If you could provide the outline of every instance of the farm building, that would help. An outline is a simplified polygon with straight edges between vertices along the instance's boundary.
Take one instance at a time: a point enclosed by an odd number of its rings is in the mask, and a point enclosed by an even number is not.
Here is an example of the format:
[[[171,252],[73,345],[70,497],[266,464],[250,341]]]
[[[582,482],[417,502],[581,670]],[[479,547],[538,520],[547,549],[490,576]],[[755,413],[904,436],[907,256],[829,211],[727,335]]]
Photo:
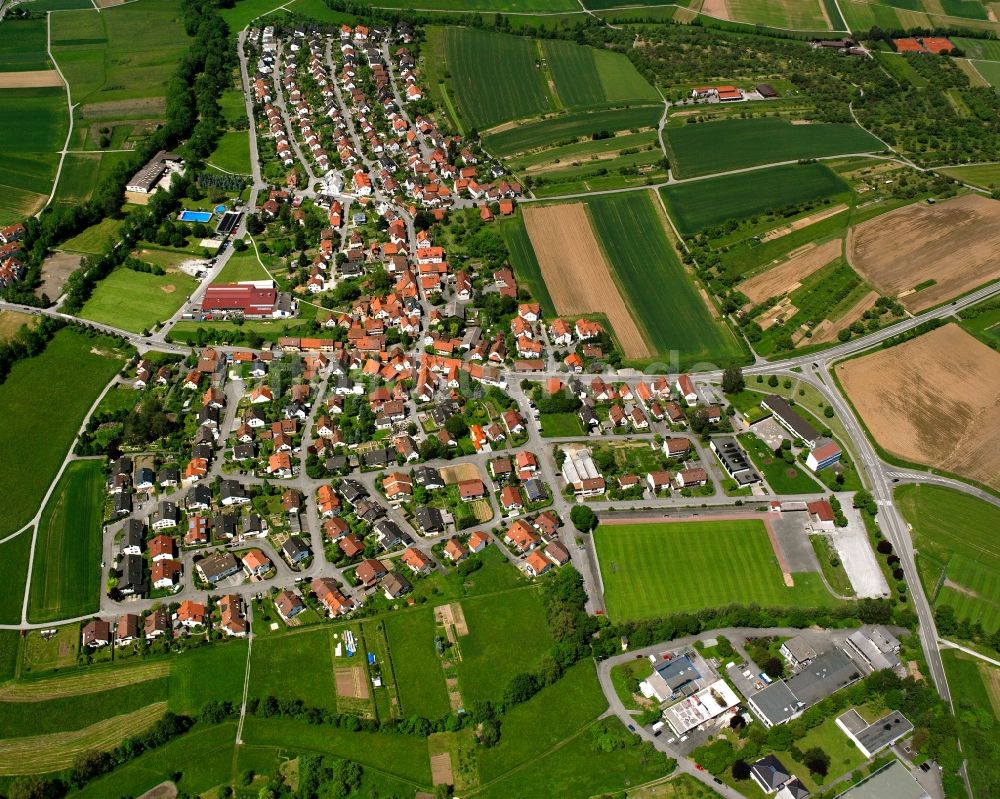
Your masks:
[[[169,175],[175,172],[183,173],[184,163],[180,156],[174,153],[161,150],[143,167],[131,178],[126,186],[126,200],[139,204],[146,204],[150,195],[162,186],[169,187]]]

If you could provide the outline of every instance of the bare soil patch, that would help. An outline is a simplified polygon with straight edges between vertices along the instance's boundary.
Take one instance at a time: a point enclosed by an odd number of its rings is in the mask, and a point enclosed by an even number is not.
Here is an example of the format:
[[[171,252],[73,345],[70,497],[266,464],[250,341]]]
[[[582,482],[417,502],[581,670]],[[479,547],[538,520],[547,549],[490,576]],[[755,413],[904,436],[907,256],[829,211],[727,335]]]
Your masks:
[[[862,317],[865,311],[873,307],[879,296],[878,292],[872,290],[862,298],[838,320],[834,321],[825,319],[817,325],[810,340],[810,344],[828,343],[834,341],[840,331],[847,328]]]
[[[461,604],[456,602],[451,604],[438,606],[434,610],[435,616],[435,620],[449,631],[449,638],[453,644],[458,642],[451,638],[451,629],[458,636],[465,636],[469,634],[469,630]]]
[[[724,20],[730,20],[731,16],[725,0],[704,0],[701,10],[703,14]]]
[[[761,237],[761,241],[768,241],[780,238],[794,231],[808,226],[836,215],[848,209],[847,204],[838,204],[822,211],[799,219],[781,227],[769,231]]]
[[[450,752],[443,752],[431,756],[430,761],[433,785],[450,785],[454,784]]]
[[[973,193],[932,205],[916,203],[881,216],[852,228],[848,235],[848,258],[853,267],[882,293],[897,296],[930,279],[935,279],[937,284],[908,295],[900,301],[911,312],[922,311],[1000,277],[1000,259],[995,258],[1000,245],[1000,203]]]
[[[138,799],[175,799],[178,794],[177,785],[169,780],[158,785],[141,795]]]
[[[168,294],[174,293],[177,287],[172,284],[167,284],[160,287],[160,290]]]
[[[82,259],[82,255],[56,252],[45,260],[42,267],[42,281],[35,293],[40,296],[44,294],[54,301],[62,294],[62,290],[69,275],[79,267]]]
[[[454,711],[461,709],[464,703],[460,692],[457,678],[450,677],[446,679],[446,688],[448,695],[450,707]]]
[[[334,670],[336,690],[338,697],[366,700],[369,698],[369,688],[364,669],[358,666],[343,668],[338,668]]]
[[[766,330],[770,327],[789,318],[795,314],[798,309],[792,304],[790,299],[786,296],[776,305],[757,317],[756,322],[761,326],[762,330]]]
[[[527,207],[524,212],[525,224],[545,281],[558,313],[567,316],[597,313],[606,314],[627,358],[648,358],[651,354],[614,280],[592,228],[583,204],[575,203],[542,207]]]
[[[64,84],[57,71],[53,70],[39,70],[20,72],[0,72],[0,89],[32,88],[47,87],[59,87]]]
[[[798,250],[786,261],[764,272],[754,276],[737,285],[737,289],[747,296],[753,304],[757,304],[771,297],[788,294],[800,286],[802,281],[816,271],[830,263],[842,253],[842,239],[837,238],[820,245],[808,245]]]
[[[909,342],[837,365],[837,373],[846,391],[875,440],[887,451],[908,461],[938,467],[1000,490],[1000,355],[954,324],[948,324]]]
[[[443,467],[438,470],[442,478],[446,484],[452,484],[471,479],[482,478],[477,466],[472,463],[462,463],[454,465]]]

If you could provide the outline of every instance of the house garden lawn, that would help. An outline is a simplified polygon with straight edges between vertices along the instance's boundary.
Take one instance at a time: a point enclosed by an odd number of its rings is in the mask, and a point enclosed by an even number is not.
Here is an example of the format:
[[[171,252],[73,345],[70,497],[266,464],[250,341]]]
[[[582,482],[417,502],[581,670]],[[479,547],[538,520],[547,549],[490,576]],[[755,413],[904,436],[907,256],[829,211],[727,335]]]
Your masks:
[[[614,620],[651,618],[708,607],[755,603],[765,606],[820,606],[832,604],[833,600],[816,573],[795,573],[795,587],[786,587],[763,523],[757,520],[740,521],[690,522],[651,524],[601,525],[595,533],[595,542],[604,584],[609,616]]]
[[[0,141],[5,142],[0,152],[0,225],[10,224],[39,210],[44,204],[51,190],[59,158],[58,152],[63,146],[68,126],[68,115],[64,89],[57,87],[46,88],[0,89]]]
[[[71,252],[94,255],[101,255],[109,245],[114,243],[118,240],[122,222],[112,218],[105,218],[101,222],[86,229],[76,236],[63,243],[60,249]]]
[[[989,503],[950,489],[926,485],[905,485],[896,489],[895,496],[899,509],[911,527],[918,568],[924,588],[934,606],[951,605],[957,619],[980,623],[988,633],[1000,628],[1000,539],[995,535],[1000,526],[1000,509]]]
[[[542,147],[565,143],[567,139],[583,137],[589,139],[593,134],[603,130],[614,131],[648,128],[655,130],[662,112],[662,105],[647,105],[621,109],[600,110],[591,112],[578,112],[556,115],[540,121],[529,121],[505,130],[483,135],[483,143],[489,151],[501,156],[508,156]]]
[[[460,114],[474,128],[483,129],[510,120],[523,118],[551,110],[550,99],[540,72],[535,65],[538,55],[535,41],[525,38],[472,28],[449,27],[445,34],[445,56],[450,74],[449,89],[457,102]]]
[[[419,786],[429,786],[431,782],[427,742],[424,737],[347,731],[327,725],[311,725],[303,721],[283,718],[264,719],[247,715],[244,727],[243,738],[247,745],[276,747],[304,752],[323,753],[356,761],[364,766],[383,771],[390,775],[411,781]]]
[[[847,196],[849,191],[847,184],[824,165],[815,163],[802,165],[786,165],[668,186],[660,190],[669,211],[681,234],[687,235],[731,219],[742,220],[772,209],[779,209],[805,202]]]
[[[248,696],[262,699],[270,695],[280,699],[301,699],[306,705],[336,710],[336,700],[332,660],[332,633],[326,626],[274,636],[256,637],[253,648]]]
[[[18,530],[33,517],[71,444],[87,411],[124,362],[118,351],[111,348],[118,344],[104,337],[92,337],[68,328],[57,332],[41,355],[15,363],[5,382],[0,385],[0,418],[15,420],[5,432],[5,448],[18,456],[0,460],[0,495],[5,498],[0,508],[0,538]]]
[[[460,690],[466,707],[476,700],[500,700],[508,682],[515,674],[536,670],[542,655],[548,652],[553,643],[540,593],[536,587],[475,598],[468,598],[461,602],[469,634],[458,638],[462,658],[456,664]]]
[[[744,354],[733,333],[716,319],[676,255],[661,215],[650,191],[593,197],[587,203],[591,224],[601,244],[623,296],[652,351],[664,355],[676,350],[682,367],[697,362],[725,363]]]
[[[673,767],[673,762],[631,733],[615,717],[594,722],[558,748],[551,750],[520,768],[510,770],[507,774],[484,786],[474,795],[488,799],[504,799],[515,796],[545,796],[560,797],[616,794],[630,786],[645,783],[668,775]]]
[[[789,464],[782,459],[776,458],[773,453],[762,440],[752,433],[743,433],[737,437],[750,456],[754,464],[775,494],[800,494],[823,493],[823,488],[807,475],[797,463]]]
[[[50,69],[51,65],[46,55],[46,20],[42,18],[24,20],[11,18],[3,20],[2,36],[0,36],[0,72],[15,71],[30,71]],[[33,2],[29,7],[35,9],[38,4]]]
[[[814,124],[796,125],[785,119],[760,118],[756,119],[738,119],[698,124],[685,124],[666,128],[668,146],[675,156],[670,160],[678,178],[685,178],[776,162],[843,154],[881,151],[885,145],[855,124]]]
[[[226,172],[241,174],[251,174],[249,136],[249,131],[226,131],[220,138],[215,151],[205,159],[208,164]]]
[[[101,567],[103,507],[105,498],[103,464],[98,458],[69,463],[47,505],[39,523],[27,618],[34,623],[80,616],[98,609],[104,571]]]
[[[196,714],[209,700],[229,701],[237,705],[242,701],[248,642],[244,639],[227,642],[218,642],[186,651],[172,657],[169,690],[169,709],[176,713]]]
[[[0,623],[15,624],[20,622],[27,576],[28,561],[31,549],[32,529],[27,529],[15,538],[0,545]]]
[[[626,708],[637,710],[641,709],[628,688],[629,677],[631,676],[641,681],[648,677],[652,674],[652,665],[647,657],[613,666],[610,672],[610,679],[617,695]]]
[[[500,225],[500,231],[510,253],[510,259],[517,281],[527,287],[532,297],[540,304],[543,317],[551,318],[557,315],[524,224],[522,217],[519,213],[516,217],[503,220]]]
[[[958,651],[944,649],[941,654],[955,707],[955,714],[964,751],[966,752],[968,776],[975,796],[995,796],[1000,788],[1000,756],[995,745],[995,733],[1000,717],[998,706],[1000,686],[1000,669]]]
[[[540,414],[541,432],[542,437],[566,437],[583,435],[582,423],[576,413],[569,412],[567,413]]]
[[[74,795],[83,799],[105,799],[110,796],[138,796],[162,782],[169,780],[180,770],[182,776],[177,784],[179,789],[190,795],[199,795],[231,780],[232,773],[236,724],[230,722],[212,726],[200,726],[160,747],[149,751],[129,761],[112,772],[89,783]]]
[[[436,605],[443,599],[473,597],[527,587],[528,583],[524,575],[514,566],[507,559],[496,545],[492,543],[475,556],[481,560],[483,564],[481,568],[465,576],[460,575],[456,569],[449,568],[443,577],[431,576],[415,583],[414,592],[416,596],[425,596]]]
[[[98,721],[139,710],[147,705],[164,700],[167,693],[167,679],[161,679],[132,684],[101,692],[55,698],[37,702],[0,702],[0,739],[17,738],[27,735],[41,735],[81,729]]]
[[[572,737],[607,709],[607,702],[600,688],[593,661],[587,660],[575,664],[555,683],[543,689],[526,702],[515,706],[502,717],[502,736],[496,747],[479,749],[479,769],[481,783],[499,778],[520,764]]]
[[[389,642],[389,650],[399,696],[401,713],[404,718],[416,715],[434,719],[447,715],[451,711],[440,660],[435,649],[436,626],[432,608],[427,607],[407,614],[389,614],[380,620]]]
[[[199,283],[184,272],[176,271],[162,275],[140,272],[125,268],[118,268],[99,282],[79,314],[83,318],[110,325],[135,332],[146,330],[170,318],[183,304]]]
[[[972,166],[964,166],[941,168],[940,172],[961,181],[985,188],[1000,186],[1000,163],[991,163]]]

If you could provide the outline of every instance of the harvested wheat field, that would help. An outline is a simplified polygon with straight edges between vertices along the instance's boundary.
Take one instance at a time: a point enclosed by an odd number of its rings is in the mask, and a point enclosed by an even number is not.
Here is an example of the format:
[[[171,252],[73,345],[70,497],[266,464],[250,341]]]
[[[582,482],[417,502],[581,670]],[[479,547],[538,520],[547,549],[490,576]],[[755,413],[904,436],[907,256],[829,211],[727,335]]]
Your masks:
[[[848,259],[856,271],[882,293],[894,297],[912,291],[899,299],[910,312],[919,312],[969,291],[982,284],[1000,277],[1000,261],[995,255],[1000,246],[1000,202],[977,195],[970,194],[933,205],[916,203],[878,217],[851,229],[848,235]],[[913,293],[916,286],[934,279],[935,284]]]
[[[558,314],[566,316],[599,313],[606,315],[626,357],[635,359],[648,358],[652,355],[614,280],[592,228],[584,204],[575,203],[540,207],[524,207],[524,221],[545,282]]]
[[[40,70],[16,72],[0,72],[0,89],[36,88],[47,87],[63,87],[63,82],[56,70],[51,70]]]
[[[804,279],[840,256],[842,249],[842,240],[838,238],[817,246],[812,244],[802,247],[795,251],[789,259],[778,265],[748,279],[737,285],[736,289],[746,295],[754,305],[772,297],[788,294],[800,286]]]
[[[949,324],[908,342],[838,365],[835,370],[844,388],[875,440],[887,451],[908,461],[937,467],[1000,489],[1000,355],[954,324]]]
[[[367,700],[369,696],[368,682],[363,668],[359,666],[340,668],[335,669],[334,675],[337,695],[344,698],[349,698]]]

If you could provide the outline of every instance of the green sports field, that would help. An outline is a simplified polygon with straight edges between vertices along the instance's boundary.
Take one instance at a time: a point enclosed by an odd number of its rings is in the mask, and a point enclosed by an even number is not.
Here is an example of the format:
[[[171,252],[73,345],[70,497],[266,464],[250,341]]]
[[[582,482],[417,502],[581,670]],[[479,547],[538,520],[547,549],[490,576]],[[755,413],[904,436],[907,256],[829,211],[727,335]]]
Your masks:
[[[102,524],[104,497],[104,477],[100,459],[70,462],[51,497],[39,524],[28,611],[29,621],[42,622],[84,615],[98,608],[104,570],[100,568],[102,541]]]
[[[787,120],[774,118],[738,119],[698,124],[686,124],[666,129],[668,145],[673,153],[672,166],[677,177],[684,178],[777,162],[853,153],[871,152],[885,149],[880,141],[855,125],[845,124],[820,124],[794,125]]]
[[[1000,527],[1000,509],[993,505],[956,491],[935,486],[907,485],[896,489],[896,499],[900,509],[912,529],[914,547],[918,551],[917,566],[926,592],[935,606],[948,605],[954,608],[957,618],[981,623],[987,632],[1000,628],[1000,541],[995,533]]]
[[[139,332],[167,319],[173,315],[197,286],[197,280],[177,270],[161,275],[138,272],[120,267],[98,283],[92,295],[79,314],[82,318],[104,323],[135,332]]]
[[[68,112],[65,93],[62,88],[37,88],[33,89],[0,89],[0,141],[5,142],[0,149],[0,225],[11,224],[40,209],[50,194],[59,158],[58,151],[62,148],[68,128]]]
[[[19,420],[5,431],[4,450],[17,453],[17,457],[0,459],[0,495],[5,499],[0,505],[0,538],[19,529],[33,517],[73,440],[85,414],[109,381],[123,365],[123,359],[112,348],[112,341],[102,337],[89,337],[70,328],[58,332],[41,355],[15,363],[5,382],[0,385],[0,418]],[[95,349],[108,355],[95,354]]]
[[[824,165],[815,163],[803,165],[786,165],[720,177],[675,184],[660,190],[679,232],[688,235],[731,219],[742,220],[767,211],[784,208],[795,204],[848,194],[848,185]]]
[[[633,316],[654,352],[664,355],[676,350],[682,366],[698,362],[724,363],[743,354],[735,337],[723,323],[715,319],[677,257],[652,194],[643,191],[593,197],[586,202],[591,223]]]
[[[594,533],[609,617],[615,620],[650,618],[732,603],[806,607],[832,604],[833,600],[816,573],[795,573],[795,587],[786,587],[764,524],[757,520],[603,525]]]
[[[623,54],[599,50],[564,40],[550,39],[542,42],[542,49],[548,66],[551,71],[559,98],[566,106],[573,108],[599,107],[618,102],[658,102],[660,98],[654,88],[641,76],[628,58]]]

